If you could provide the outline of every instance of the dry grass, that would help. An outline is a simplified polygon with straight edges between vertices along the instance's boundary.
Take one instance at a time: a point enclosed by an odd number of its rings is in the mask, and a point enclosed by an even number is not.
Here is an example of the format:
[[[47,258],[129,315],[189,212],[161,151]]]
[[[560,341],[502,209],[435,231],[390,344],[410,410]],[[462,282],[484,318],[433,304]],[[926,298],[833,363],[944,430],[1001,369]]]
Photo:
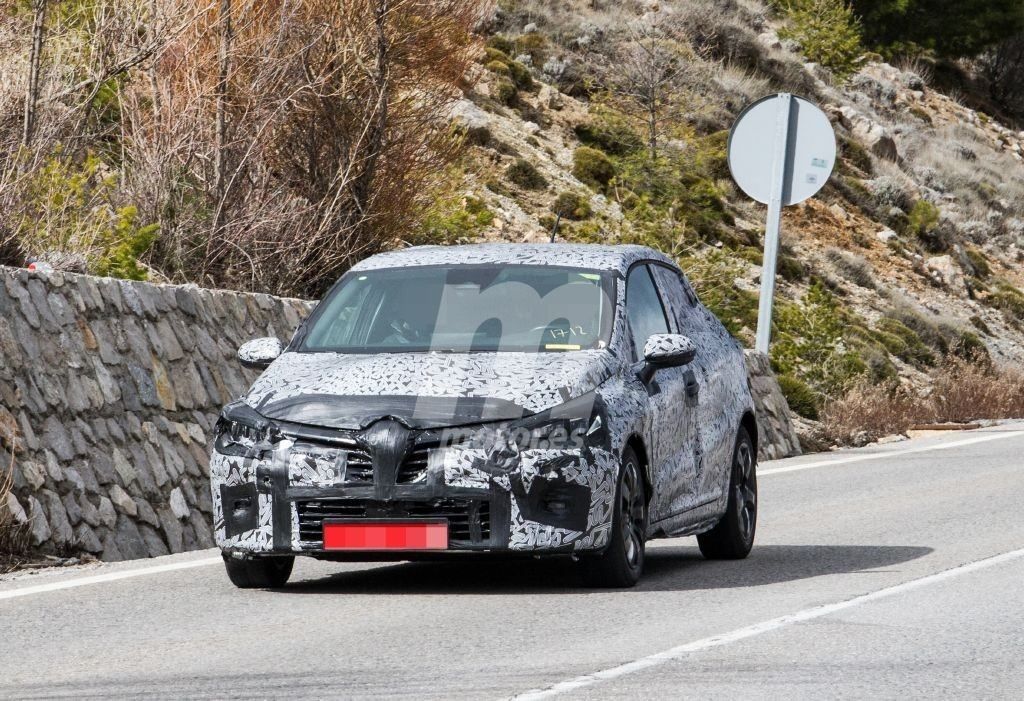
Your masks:
[[[872,290],[877,288],[874,272],[870,264],[861,256],[834,248],[828,248],[825,256],[830,260],[837,271],[846,279],[863,288]]]
[[[844,445],[862,443],[890,435],[904,433],[915,424],[951,422],[968,422],[983,419],[1024,419],[1024,373],[1016,369],[997,369],[983,362],[973,362],[950,357],[934,374],[931,393],[924,397],[894,383],[882,385],[860,385],[841,398],[827,403],[822,411],[821,438],[830,444]]]
[[[28,544],[28,532],[24,524],[17,523],[7,507],[7,498],[12,489],[13,479],[14,458],[12,453],[10,464],[5,467],[0,467],[0,574],[16,568],[22,561],[21,556],[26,552]]]
[[[981,135],[972,127],[960,123],[936,129],[918,129],[908,132],[905,142],[905,156],[912,172],[918,174],[929,173],[928,184],[934,189],[954,195],[962,219],[985,220],[996,200],[1003,200],[1008,215],[1021,215],[1024,188],[1019,179],[1005,177],[1019,169],[1019,163],[1005,153],[996,151],[991,141]]]

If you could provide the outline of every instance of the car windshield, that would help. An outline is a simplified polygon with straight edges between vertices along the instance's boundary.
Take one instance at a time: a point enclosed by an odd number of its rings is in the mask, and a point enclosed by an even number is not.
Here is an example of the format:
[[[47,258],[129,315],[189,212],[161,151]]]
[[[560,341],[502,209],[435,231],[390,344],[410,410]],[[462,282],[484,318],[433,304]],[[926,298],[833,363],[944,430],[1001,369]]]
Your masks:
[[[442,352],[564,352],[607,347],[613,319],[614,277],[606,272],[545,266],[509,265],[451,265],[351,272],[336,286],[312,316],[299,350],[353,353]]]

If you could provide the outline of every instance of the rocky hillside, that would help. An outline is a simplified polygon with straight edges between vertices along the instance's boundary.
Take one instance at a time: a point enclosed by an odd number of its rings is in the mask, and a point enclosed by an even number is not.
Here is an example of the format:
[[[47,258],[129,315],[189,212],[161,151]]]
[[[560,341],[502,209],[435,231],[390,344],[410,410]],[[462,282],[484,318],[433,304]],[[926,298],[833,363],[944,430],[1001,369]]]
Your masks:
[[[787,33],[785,20],[757,1],[671,2],[641,4],[504,2],[487,27],[487,48],[452,115],[470,145],[451,198],[439,204],[420,243],[489,239],[531,241],[548,239],[558,218],[558,237],[569,240],[646,242],[676,254],[704,297],[738,337],[752,342],[765,211],[739,194],[728,175],[724,147],[729,126],[742,108],[762,95],[786,89],[819,102],[835,124],[842,154],[831,182],[817,198],[785,212],[774,363],[795,409],[813,419],[827,397],[838,396],[853,383],[897,381],[927,392],[929,377],[947,356],[990,357],[998,366],[1024,363],[1024,297],[1020,267],[1024,245],[1024,135],[930,87],[928,63],[896,67],[867,56],[845,81],[806,59]],[[646,73],[656,85],[637,85],[637,73]]]

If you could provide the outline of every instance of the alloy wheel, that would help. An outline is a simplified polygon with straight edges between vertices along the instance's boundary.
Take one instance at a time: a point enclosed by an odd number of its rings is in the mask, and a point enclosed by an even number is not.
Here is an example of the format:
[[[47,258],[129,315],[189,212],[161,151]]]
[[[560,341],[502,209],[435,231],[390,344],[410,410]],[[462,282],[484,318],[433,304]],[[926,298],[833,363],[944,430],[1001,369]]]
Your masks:
[[[736,467],[737,473],[733,489],[739,531],[743,541],[749,541],[752,537],[756,521],[757,495],[755,464],[752,447],[749,443],[744,442],[739,445],[736,456]]]
[[[622,537],[627,563],[632,568],[639,567],[643,549],[645,521],[645,501],[643,487],[636,464],[631,461],[624,465],[624,472],[620,495],[620,506]]]

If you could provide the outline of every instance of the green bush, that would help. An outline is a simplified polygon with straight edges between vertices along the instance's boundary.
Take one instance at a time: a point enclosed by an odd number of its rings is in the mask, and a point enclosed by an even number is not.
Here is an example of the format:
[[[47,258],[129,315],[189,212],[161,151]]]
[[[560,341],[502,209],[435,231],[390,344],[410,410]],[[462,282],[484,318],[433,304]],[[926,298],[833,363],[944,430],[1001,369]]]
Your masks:
[[[933,252],[942,252],[948,249],[948,243],[939,228],[940,218],[940,213],[937,207],[925,200],[920,200],[915,203],[908,216],[905,232],[908,236],[916,237],[929,250]]]
[[[572,173],[578,180],[598,190],[603,191],[615,176],[616,172],[614,165],[605,153],[593,148],[583,146],[574,151],[574,163]]]
[[[509,72],[514,83],[519,89],[526,90],[531,90],[535,87],[531,72],[529,68],[523,64],[517,61],[511,60],[506,65]]]
[[[574,129],[576,135],[584,145],[601,150],[607,154],[618,156],[625,156],[633,153],[643,148],[643,140],[624,116],[608,108],[594,107],[587,121],[577,125]]]
[[[807,274],[807,270],[803,263],[794,257],[782,254],[777,261],[777,273],[784,279],[791,282],[797,282],[806,278]],[[755,264],[761,265],[760,261]]]
[[[806,382],[813,390],[827,397],[839,396],[867,371],[867,366],[851,348],[845,336],[848,315],[820,281],[815,280],[799,304],[781,304],[776,316],[775,329],[775,342],[771,354],[773,366],[778,373],[794,375]]]
[[[485,68],[490,71],[504,77],[509,78],[511,77],[511,72],[507,64],[498,60],[494,60],[486,64]]]
[[[746,266],[741,259],[724,250],[710,249],[701,254],[682,258],[678,261],[689,278],[702,303],[716,315],[734,337],[747,340],[741,332],[745,329],[750,333],[756,328],[758,311],[758,295],[754,292],[736,286],[736,279],[746,275]]]
[[[893,355],[908,363],[917,367],[929,367],[934,365],[936,360],[932,351],[917,332],[896,318],[884,317],[876,323],[876,339]]]
[[[863,55],[861,36],[861,26],[851,7],[843,0],[783,0],[781,4],[789,23],[779,32],[780,37],[794,40],[798,42],[807,58],[829,69],[837,79],[844,80],[857,71]]]
[[[513,195],[512,191],[500,180],[496,178],[489,178],[485,183],[485,187],[490,191],[496,194],[509,197]]]
[[[467,143],[481,147],[485,147],[489,145],[491,141],[491,134],[490,129],[486,126],[477,126],[466,128],[464,134]]]
[[[487,47],[483,59],[486,69],[501,76],[510,78],[516,87],[525,90],[531,90],[534,86],[532,75],[528,67],[513,59],[505,52],[495,47]]]
[[[990,328],[980,316],[974,315],[970,317],[971,324],[982,333],[987,336],[992,336],[993,334]]]
[[[542,66],[547,58],[548,52],[548,42],[546,37],[540,31],[527,34],[523,34],[516,38],[513,51],[509,52],[512,55],[516,55],[525,54],[530,56],[532,65],[537,66]]]
[[[559,194],[552,206],[552,211],[557,215],[561,215],[562,218],[577,221],[588,218],[592,212],[589,200],[590,199],[578,193],[567,191]]]
[[[885,348],[877,343],[857,344],[856,349],[867,368],[867,380],[875,384],[883,383],[898,379],[898,372]]]
[[[922,48],[950,58],[973,57],[1003,40],[1024,31],[1024,5],[1018,0],[960,0],[954,3],[947,0],[853,0],[854,9],[863,20],[865,38],[871,46],[888,55],[920,53]]]
[[[809,385],[793,375],[783,374],[777,377],[780,388],[791,410],[800,416],[808,419],[815,420],[819,419],[819,412],[822,400],[821,396],[812,389]]]
[[[998,281],[995,291],[986,300],[989,305],[1004,312],[1007,315],[1019,321],[1024,321],[1024,292],[1004,281]]]
[[[971,265],[974,269],[976,277],[982,280],[986,280],[990,277],[992,272],[990,264],[984,254],[974,248],[967,248],[966,255]]]
[[[145,268],[139,264],[139,259],[155,242],[159,229],[159,224],[152,224],[141,227],[137,225],[137,210],[133,205],[117,209],[111,228],[103,233],[99,242],[103,250],[94,264],[95,271],[99,275],[131,280],[146,280],[148,276]]]
[[[502,104],[509,106],[514,104],[518,95],[518,91],[514,83],[509,78],[501,77],[495,83],[493,87],[493,94],[495,99]]]
[[[856,139],[840,136],[841,156],[846,160],[856,169],[867,175],[872,175],[874,167],[872,156],[864,146]],[[861,184],[868,199],[871,198],[870,192]]]
[[[519,158],[506,169],[506,176],[509,181],[524,189],[531,190],[541,190],[547,187],[548,182],[532,163],[524,159]]]
[[[419,230],[408,238],[408,243],[412,245],[445,245],[463,242],[472,238],[494,221],[494,215],[483,200],[477,197],[453,195],[439,200],[427,213]]]
[[[94,153],[89,153],[81,161],[67,157],[59,147],[52,157],[27,180],[24,199],[27,216],[20,222],[18,232],[21,245],[31,254],[46,252],[75,254],[85,259],[91,273],[143,281],[147,277],[146,268],[137,260],[147,252],[157,239],[159,224],[141,224],[136,206],[121,206],[116,197],[118,175]]]
[[[515,49],[514,44],[512,40],[500,34],[496,34],[487,39],[485,51],[488,51],[488,58],[490,58],[490,51],[496,51],[507,57],[513,53]]]
[[[703,240],[712,243],[724,234],[720,224],[732,225],[735,219],[727,212],[725,196],[716,183],[708,179],[699,178],[684,182],[685,188],[679,203],[681,214]]]
[[[635,224],[653,225],[661,223],[678,228],[678,224],[685,224],[701,239],[710,243],[721,241],[736,248],[746,242],[721,225],[731,226],[735,221],[728,210],[725,195],[717,183],[695,165],[692,153],[664,155],[652,162],[645,150],[619,161],[616,165],[617,181],[621,189],[630,192],[634,196],[623,199],[622,204],[628,218]]]
[[[694,144],[692,169],[709,179],[715,180],[730,179],[731,173],[728,163],[728,150],[729,130],[722,130],[694,140]]]

